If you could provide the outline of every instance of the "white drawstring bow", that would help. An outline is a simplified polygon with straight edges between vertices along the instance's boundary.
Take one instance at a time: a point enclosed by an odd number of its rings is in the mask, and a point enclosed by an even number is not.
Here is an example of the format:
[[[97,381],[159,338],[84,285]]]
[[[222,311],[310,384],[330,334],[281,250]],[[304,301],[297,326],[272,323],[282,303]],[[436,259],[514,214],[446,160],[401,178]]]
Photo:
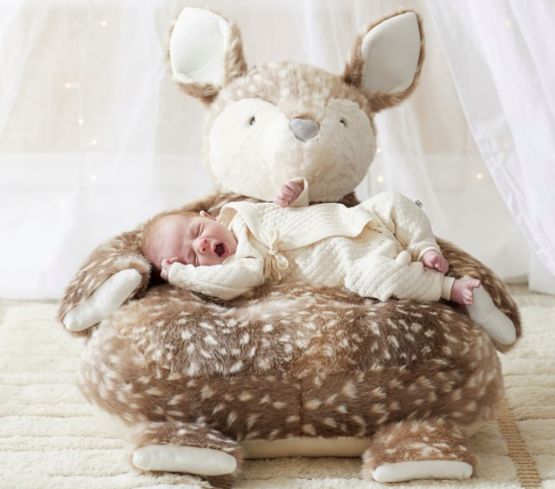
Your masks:
[[[279,253],[279,244],[280,246],[279,232],[276,228],[270,232],[270,241],[268,250],[264,262],[264,275],[265,279],[271,278],[278,281],[282,279],[282,274],[289,266],[289,262],[284,256]]]

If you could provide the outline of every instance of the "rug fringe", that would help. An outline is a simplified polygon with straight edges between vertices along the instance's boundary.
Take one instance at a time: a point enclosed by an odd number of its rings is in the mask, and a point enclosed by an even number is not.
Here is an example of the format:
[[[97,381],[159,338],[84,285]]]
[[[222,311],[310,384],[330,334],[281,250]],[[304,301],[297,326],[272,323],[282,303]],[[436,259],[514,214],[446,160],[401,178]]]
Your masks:
[[[501,403],[498,421],[498,425],[501,433],[506,442],[508,449],[508,453],[516,467],[517,476],[521,484],[524,489],[542,489],[542,482],[536,464],[526,447],[515,419],[505,396]]]

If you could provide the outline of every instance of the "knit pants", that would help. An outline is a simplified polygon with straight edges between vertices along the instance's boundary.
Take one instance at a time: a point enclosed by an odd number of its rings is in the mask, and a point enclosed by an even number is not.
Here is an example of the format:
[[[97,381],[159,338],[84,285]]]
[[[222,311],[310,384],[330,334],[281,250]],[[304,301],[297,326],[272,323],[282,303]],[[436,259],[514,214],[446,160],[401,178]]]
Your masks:
[[[437,301],[441,298],[449,300],[451,295],[451,291],[455,278],[444,276],[441,272],[427,268],[420,262],[411,262],[411,256],[407,251],[403,251],[394,259],[385,256],[377,255],[372,255],[361,257],[353,262],[345,277],[345,287],[363,297],[375,298],[381,301],[385,301],[392,297],[399,299],[405,299],[423,301]]]

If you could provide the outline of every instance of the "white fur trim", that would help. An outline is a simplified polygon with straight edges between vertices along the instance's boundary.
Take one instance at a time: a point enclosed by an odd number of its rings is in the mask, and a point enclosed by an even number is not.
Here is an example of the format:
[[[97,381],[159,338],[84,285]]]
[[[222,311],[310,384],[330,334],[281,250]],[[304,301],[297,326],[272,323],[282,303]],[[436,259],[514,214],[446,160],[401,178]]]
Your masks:
[[[452,479],[461,480],[471,478],[473,471],[472,466],[465,462],[436,460],[434,461],[415,461],[401,462],[382,465],[373,470],[373,478],[378,482],[399,482],[420,479]]]
[[[418,23],[416,15],[410,11],[383,21],[367,33],[363,40],[361,48],[363,57],[366,59],[362,81],[362,88],[371,92],[393,93],[405,91],[413,82],[420,54],[420,36]]]
[[[69,330],[75,332],[84,330],[96,324],[116,310],[124,303],[141,282],[141,275],[136,269],[125,269],[116,273],[109,278],[86,300],[71,310],[64,316],[63,321],[64,326]]]
[[[134,466],[142,470],[178,472],[202,475],[207,476],[216,476],[229,474],[235,471],[237,467],[237,461],[235,457],[222,451],[213,449],[170,445],[148,445],[135,450],[132,455],[132,462]]]
[[[170,61],[173,75],[179,81],[186,83],[207,83],[219,86],[223,84],[224,78],[224,64],[225,54],[229,45],[229,39],[230,25],[227,21],[215,13],[200,8],[187,7],[182,11],[175,24],[170,41]]]

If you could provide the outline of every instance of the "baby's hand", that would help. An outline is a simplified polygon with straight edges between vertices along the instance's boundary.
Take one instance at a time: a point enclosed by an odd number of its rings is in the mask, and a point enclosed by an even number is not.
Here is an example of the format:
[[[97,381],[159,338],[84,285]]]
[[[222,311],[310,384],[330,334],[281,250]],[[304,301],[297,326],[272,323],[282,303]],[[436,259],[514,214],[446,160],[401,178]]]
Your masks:
[[[275,203],[282,207],[287,207],[291,205],[299,196],[303,190],[303,186],[302,182],[293,181],[289,181],[280,188],[277,194],[273,199]]]
[[[169,271],[171,267],[172,264],[179,261],[179,257],[174,257],[167,259],[163,259],[161,263],[161,270],[160,274],[162,279],[167,280],[168,280]]]
[[[436,269],[444,274],[448,272],[449,266],[447,261],[442,254],[434,250],[430,250],[423,255],[421,260],[426,267]]]

